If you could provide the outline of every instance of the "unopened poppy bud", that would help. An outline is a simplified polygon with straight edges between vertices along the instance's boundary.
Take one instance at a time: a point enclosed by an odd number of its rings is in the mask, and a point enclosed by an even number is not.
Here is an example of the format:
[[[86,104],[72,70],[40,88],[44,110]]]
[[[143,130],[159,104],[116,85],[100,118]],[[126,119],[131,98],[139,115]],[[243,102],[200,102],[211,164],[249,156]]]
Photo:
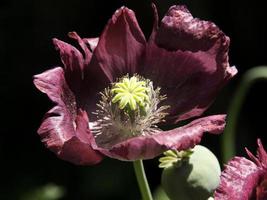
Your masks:
[[[171,150],[164,153],[165,157],[161,158],[160,161],[161,162],[160,167],[164,167],[162,175],[162,185],[165,191],[171,200],[205,200],[209,199],[212,195],[214,191],[219,185],[221,169],[218,161],[216,157],[210,150],[203,146],[197,145],[191,150],[179,152]]]

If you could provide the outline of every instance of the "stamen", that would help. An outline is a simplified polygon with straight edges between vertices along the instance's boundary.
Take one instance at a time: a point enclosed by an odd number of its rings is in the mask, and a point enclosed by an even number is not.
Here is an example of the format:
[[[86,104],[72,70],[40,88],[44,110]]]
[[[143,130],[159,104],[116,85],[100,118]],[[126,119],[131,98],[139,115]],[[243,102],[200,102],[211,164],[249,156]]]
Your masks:
[[[99,146],[107,148],[111,147],[113,145],[129,138],[137,136],[154,134],[161,131],[157,126],[158,123],[163,122],[167,113],[166,111],[169,106],[158,106],[167,97],[160,95],[160,88],[154,89],[153,83],[149,80],[136,75],[130,78],[127,76],[122,78],[117,82],[113,84],[111,88],[106,88],[101,94],[101,100],[97,105],[98,109],[95,113],[97,120],[92,129],[94,135]]]

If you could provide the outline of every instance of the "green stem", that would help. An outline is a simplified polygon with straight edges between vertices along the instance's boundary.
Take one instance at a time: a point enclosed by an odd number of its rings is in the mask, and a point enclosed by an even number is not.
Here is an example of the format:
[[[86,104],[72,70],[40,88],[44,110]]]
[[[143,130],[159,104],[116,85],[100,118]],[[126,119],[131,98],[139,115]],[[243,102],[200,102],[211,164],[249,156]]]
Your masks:
[[[249,89],[254,82],[256,80],[263,79],[267,79],[267,66],[261,66],[250,69],[246,72],[242,78],[241,82],[239,85],[228,110],[226,127],[225,128],[223,136],[222,134],[221,147],[221,148],[223,159],[224,164],[236,154],[235,150],[235,137],[237,121],[240,111],[247,93]]]
[[[150,190],[147,180],[143,164],[142,160],[138,160],[133,162],[135,173],[138,183],[139,187],[142,197],[143,200],[153,200]]]

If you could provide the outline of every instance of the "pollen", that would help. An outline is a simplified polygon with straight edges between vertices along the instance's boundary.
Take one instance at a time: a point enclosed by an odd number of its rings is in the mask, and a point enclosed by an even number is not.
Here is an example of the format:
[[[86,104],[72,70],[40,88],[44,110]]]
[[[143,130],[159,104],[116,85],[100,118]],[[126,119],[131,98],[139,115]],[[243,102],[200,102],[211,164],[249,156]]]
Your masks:
[[[118,103],[120,109],[123,109],[128,108],[133,111],[137,109],[138,106],[143,107],[147,104],[149,103],[149,98],[148,94],[149,92],[149,88],[146,81],[142,80],[135,76],[134,76],[130,78],[126,77],[122,78],[119,82],[115,83],[112,88],[111,91],[114,96],[112,99],[112,103]]]

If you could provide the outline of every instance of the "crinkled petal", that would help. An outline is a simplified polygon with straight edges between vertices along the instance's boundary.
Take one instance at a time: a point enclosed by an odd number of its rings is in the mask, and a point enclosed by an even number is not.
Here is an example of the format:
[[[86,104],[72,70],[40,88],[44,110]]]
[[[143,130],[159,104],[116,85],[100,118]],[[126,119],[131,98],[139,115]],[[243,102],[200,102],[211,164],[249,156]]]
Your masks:
[[[88,128],[88,121],[87,114],[80,110],[77,112],[75,97],[65,81],[64,72],[62,68],[58,67],[38,75],[34,76],[34,84],[41,92],[46,93],[51,100],[57,105],[47,112],[39,129],[38,130],[39,135],[41,136],[42,142],[61,159],[80,165],[92,165],[102,161],[102,155],[98,152],[92,149],[91,144],[94,139]]]
[[[127,8],[123,7],[118,9],[109,21],[99,39],[97,46],[94,50],[91,64],[90,68],[101,68],[109,78],[110,81],[113,81],[122,76],[126,74],[132,74],[137,72],[137,68],[140,64],[144,52],[146,41],[144,36],[139,26],[135,16],[134,12]]]
[[[166,104],[171,106],[168,120],[176,122],[200,115],[204,112],[214,99],[217,93],[228,80],[237,73],[236,68],[229,66],[228,59],[229,38],[214,24],[210,22],[204,21],[194,18],[184,6],[172,6],[169,10],[158,28],[156,24],[146,50],[146,57],[144,67],[142,74],[153,81],[155,85],[162,88],[161,93],[167,95]]]
[[[220,184],[218,188],[216,189],[215,194],[215,200],[247,200],[252,199],[253,196],[254,198],[255,193],[255,189],[257,185],[261,175],[261,169],[254,163],[253,162],[242,157],[236,157],[230,161],[226,166],[223,172],[222,172]]]
[[[225,115],[215,115],[212,116],[201,118],[193,121],[187,125],[171,130],[167,131],[163,131],[157,134],[146,136],[141,136],[132,138],[118,144],[114,146],[110,149],[103,149],[94,147],[102,153],[110,157],[122,160],[126,160],[151,159],[157,156],[163,152],[169,149],[185,150],[193,147],[201,141],[201,138],[204,132],[209,132],[215,134],[221,133],[223,131],[225,124]]]
[[[258,157],[260,162],[261,162],[261,167],[265,169],[266,171],[267,169],[267,154],[264,148],[260,139],[257,140],[258,145],[257,156]]]
[[[264,148],[260,139],[257,140],[258,146],[257,153],[257,157],[252,154],[247,148],[245,148],[248,155],[252,161],[256,164],[257,164],[257,166],[262,168],[266,170],[267,170],[267,154]]]

